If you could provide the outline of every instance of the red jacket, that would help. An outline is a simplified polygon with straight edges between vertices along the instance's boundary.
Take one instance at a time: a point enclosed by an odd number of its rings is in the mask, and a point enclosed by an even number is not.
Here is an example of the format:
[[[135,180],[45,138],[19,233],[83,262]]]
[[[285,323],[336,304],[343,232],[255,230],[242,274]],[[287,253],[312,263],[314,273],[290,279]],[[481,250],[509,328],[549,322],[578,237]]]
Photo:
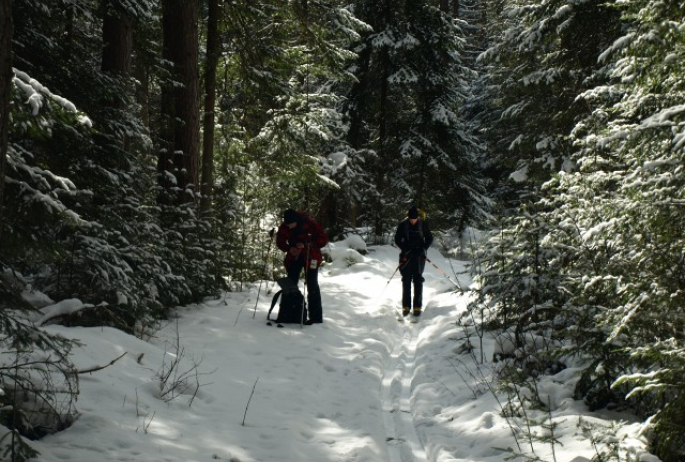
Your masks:
[[[296,227],[291,229],[284,223],[281,224],[277,232],[276,243],[279,249],[286,253],[284,264],[288,269],[292,261],[297,259],[305,261],[307,252],[307,244],[309,244],[309,260],[316,260],[319,267],[323,260],[321,250],[329,241],[328,237],[321,226],[313,220],[304,212],[297,212],[300,218]],[[293,256],[290,251],[291,247],[296,247],[297,243],[303,243],[305,246],[297,257]]]

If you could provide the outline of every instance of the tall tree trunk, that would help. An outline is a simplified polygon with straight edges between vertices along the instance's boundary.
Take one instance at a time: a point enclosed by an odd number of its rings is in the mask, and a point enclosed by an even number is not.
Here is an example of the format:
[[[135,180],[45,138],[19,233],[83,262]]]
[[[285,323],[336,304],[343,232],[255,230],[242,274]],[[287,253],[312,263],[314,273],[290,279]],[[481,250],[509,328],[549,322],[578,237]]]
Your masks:
[[[133,46],[133,22],[124,9],[118,6],[118,2],[111,0],[104,0],[102,4],[103,14],[103,29],[102,33],[103,43],[101,70],[105,73],[118,77],[118,81],[122,87],[122,93],[127,95],[127,78],[131,70],[131,58]],[[126,110],[126,98],[101,98],[101,105],[120,111]],[[103,133],[110,136],[107,143],[116,142],[121,148],[125,147],[127,141],[124,136],[123,139],[115,139],[113,133]]]
[[[133,44],[133,28],[131,19],[122,8],[117,8],[118,3],[113,0],[103,0],[104,13],[103,26],[103,47],[102,63],[101,67],[103,72],[121,75],[128,75],[131,68],[131,59]]]
[[[216,71],[221,49],[218,30],[218,19],[220,11],[219,0],[209,0],[208,11],[207,48],[207,60],[205,66],[205,92],[203,146],[202,160],[201,203],[201,211],[205,212],[211,208],[213,192],[214,172],[214,140],[216,93]]]
[[[12,39],[13,33],[12,10],[12,0],[0,0],[0,242],[2,237],[2,231],[4,226],[3,219],[5,164],[8,145],[9,119],[9,107],[11,98],[12,80],[13,76],[12,65]]]
[[[381,71],[379,111],[378,148],[378,156],[381,163],[381,168],[377,173],[377,189],[380,195],[376,204],[375,219],[375,232],[376,236],[382,236],[384,231],[383,208],[383,196],[387,178],[387,173],[382,167],[384,165],[389,165],[390,155],[387,151],[387,143],[388,139],[387,128],[388,120],[392,115],[388,113],[389,93],[389,89],[388,78],[390,74],[390,59],[388,49],[382,49],[380,58],[381,64]]]
[[[151,119],[151,70],[152,66],[146,50],[149,42],[143,34],[134,33],[133,38],[133,45],[134,53],[132,67],[132,73],[135,83],[134,93],[136,102],[140,107],[138,115],[144,126],[148,129],[150,133],[155,133],[155,127],[153,127]]]
[[[161,185],[169,192],[176,188],[182,194],[173,201],[186,201],[190,199],[182,195],[185,190],[192,185],[193,192],[197,192],[199,155],[199,80],[198,57],[198,0],[163,0],[163,58],[174,66],[171,81],[167,81],[162,88],[162,115],[164,119],[162,133],[163,146],[160,151],[158,163]]]
[[[363,135],[362,129],[368,108],[366,101],[368,94],[366,88],[369,84],[368,77],[369,68],[371,57],[371,46],[365,46],[359,54],[357,61],[358,70],[356,73],[358,80],[352,85],[349,98],[350,102],[349,114],[350,120],[348,134],[348,140],[351,146],[356,149],[360,149],[368,144],[368,137]]]
[[[150,83],[151,79],[150,74],[150,68],[149,64],[142,54],[136,54],[135,63],[133,66],[133,75],[135,79],[135,99],[140,108],[139,112],[139,116],[144,126],[152,133],[153,129],[150,116]]]

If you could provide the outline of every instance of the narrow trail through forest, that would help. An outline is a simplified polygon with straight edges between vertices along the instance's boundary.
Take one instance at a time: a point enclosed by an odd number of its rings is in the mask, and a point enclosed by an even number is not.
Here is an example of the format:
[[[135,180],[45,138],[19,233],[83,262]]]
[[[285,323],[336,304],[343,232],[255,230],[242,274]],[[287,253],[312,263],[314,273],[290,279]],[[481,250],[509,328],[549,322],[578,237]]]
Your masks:
[[[428,460],[424,446],[415,426],[411,403],[412,385],[419,331],[426,316],[430,316],[430,300],[419,322],[411,322],[409,317],[403,322],[399,322],[396,330],[393,349],[384,367],[381,388],[381,396],[383,415],[387,439],[390,462],[424,462]]]

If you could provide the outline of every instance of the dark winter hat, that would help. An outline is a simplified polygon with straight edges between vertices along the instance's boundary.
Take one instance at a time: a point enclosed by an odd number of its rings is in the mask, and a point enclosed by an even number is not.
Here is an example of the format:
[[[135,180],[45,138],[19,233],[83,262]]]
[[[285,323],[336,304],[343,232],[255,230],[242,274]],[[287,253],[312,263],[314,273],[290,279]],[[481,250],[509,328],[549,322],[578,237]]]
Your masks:
[[[408,214],[408,218],[413,219],[415,219],[419,217],[419,213],[417,207],[415,206],[413,206],[409,209]]]
[[[296,223],[299,222],[299,215],[296,211],[292,209],[289,209],[284,212],[283,217],[284,223],[288,224],[292,223]]]

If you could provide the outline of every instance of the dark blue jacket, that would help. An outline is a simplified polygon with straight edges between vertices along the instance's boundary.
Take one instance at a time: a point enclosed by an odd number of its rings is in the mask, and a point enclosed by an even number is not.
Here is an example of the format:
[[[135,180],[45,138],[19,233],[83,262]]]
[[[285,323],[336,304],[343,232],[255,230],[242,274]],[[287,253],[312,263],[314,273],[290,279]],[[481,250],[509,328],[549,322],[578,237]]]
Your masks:
[[[433,237],[428,225],[427,221],[423,220],[419,218],[414,226],[407,217],[406,219],[399,223],[395,235],[395,244],[401,249],[401,256],[407,257],[412,256],[425,256],[427,250],[431,245],[433,241]]]

